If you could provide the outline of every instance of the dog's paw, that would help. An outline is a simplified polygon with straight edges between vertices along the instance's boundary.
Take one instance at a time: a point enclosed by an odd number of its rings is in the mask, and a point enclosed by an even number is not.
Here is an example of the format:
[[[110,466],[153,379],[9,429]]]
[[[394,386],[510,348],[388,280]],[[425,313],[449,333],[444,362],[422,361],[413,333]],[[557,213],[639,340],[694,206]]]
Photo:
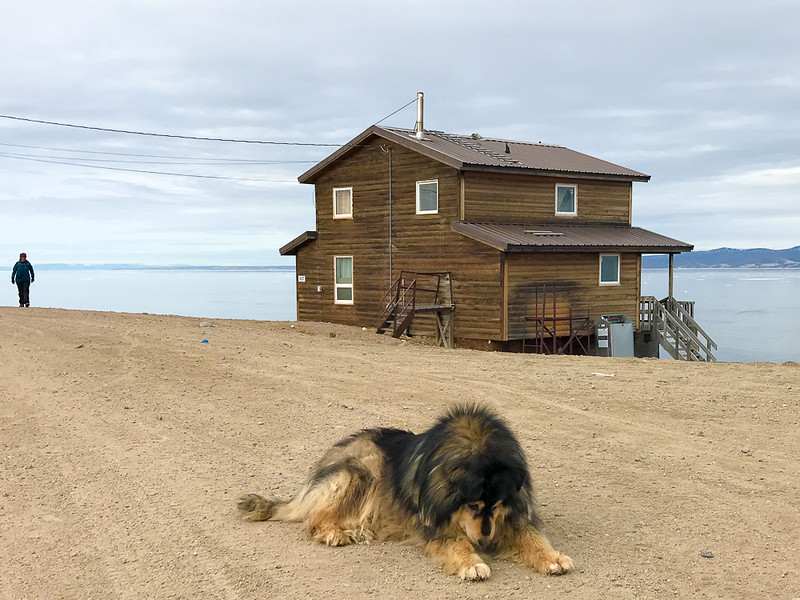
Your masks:
[[[459,573],[460,579],[467,581],[480,581],[489,578],[491,574],[491,569],[487,564],[480,562],[473,565],[462,567]]]
[[[547,559],[542,566],[541,572],[548,575],[561,575],[569,572],[574,569],[574,563],[570,557],[561,553],[554,553],[554,555],[548,556]]]
[[[362,528],[351,530],[350,529],[344,530],[344,533],[351,539],[353,543],[369,545],[377,538],[376,534],[370,529],[363,527]]]
[[[353,541],[352,537],[346,533],[341,529],[337,527],[330,527],[323,530],[319,529],[314,532],[313,539],[318,542],[328,546],[342,546],[351,544]]]

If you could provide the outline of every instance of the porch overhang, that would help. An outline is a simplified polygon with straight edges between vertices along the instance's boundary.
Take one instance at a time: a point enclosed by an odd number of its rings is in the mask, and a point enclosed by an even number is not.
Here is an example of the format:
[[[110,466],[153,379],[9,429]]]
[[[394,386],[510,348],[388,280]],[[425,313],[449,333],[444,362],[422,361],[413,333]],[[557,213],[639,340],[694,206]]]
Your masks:
[[[504,252],[628,252],[646,254],[673,254],[692,251],[693,245],[653,232],[641,228],[619,224],[500,223],[454,221],[451,225],[451,229],[465,236]]]

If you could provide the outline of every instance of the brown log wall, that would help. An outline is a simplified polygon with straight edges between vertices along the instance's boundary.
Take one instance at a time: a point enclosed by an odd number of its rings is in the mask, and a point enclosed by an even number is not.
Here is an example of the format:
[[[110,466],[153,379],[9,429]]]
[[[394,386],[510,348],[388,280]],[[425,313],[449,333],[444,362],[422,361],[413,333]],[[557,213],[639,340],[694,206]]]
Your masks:
[[[303,247],[297,252],[297,276],[304,275],[306,282],[297,284],[298,319],[331,322],[370,327],[376,327],[384,294],[402,270],[425,272],[451,272],[455,305],[454,336],[481,339],[498,339],[501,334],[501,292],[500,255],[498,251],[453,232],[449,224],[460,217],[460,181],[457,171],[418,154],[382,140],[359,149],[321,175],[317,181],[315,195],[318,239]],[[333,256],[353,256],[354,282],[354,305],[334,304]],[[438,179],[439,214],[416,215],[416,181]],[[353,187],[353,219],[333,219],[333,187]],[[389,156],[380,146],[392,151],[392,274],[389,269]],[[412,333],[431,336],[435,333],[433,316],[418,315],[412,326]]]
[[[464,176],[464,216],[462,220],[477,222],[486,221],[528,222],[604,222],[630,224],[632,189],[632,182],[600,181],[577,179],[490,173],[466,172]],[[555,216],[555,188],[556,184],[577,185],[577,216]]]
[[[605,314],[623,314],[634,322],[634,327],[638,328],[641,264],[639,254],[626,253],[620,255],[620,285],[599,285],[599,253],[582,253],[543,253],[509,254],[505,262],[508,297],[507,326],[508,340],[521,339],[527,336],[531,326],[525,324],[525,316],[541,315],[541,306],[537,312],[534,300],[536,287],[544,284],[558,290],[556,309],[560,316],[568,316],[570,306],[577,315],[588,314],[594,320]],[[552,317],[552,296],[548,296],[545,316]],[[568,324],[560,323],[558,335],[568,335]]]

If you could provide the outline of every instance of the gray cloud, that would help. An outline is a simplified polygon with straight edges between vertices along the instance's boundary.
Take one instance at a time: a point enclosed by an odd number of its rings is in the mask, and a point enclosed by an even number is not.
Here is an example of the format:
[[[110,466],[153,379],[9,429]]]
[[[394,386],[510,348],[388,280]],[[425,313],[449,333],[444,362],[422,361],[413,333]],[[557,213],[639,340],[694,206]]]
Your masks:
[[[105,127],[196,136],[341,144],[412,99],[419,89],[426,92],[426,125],[436,129],[561,144],[648,173],[652,181],[634,188],[634,223],[692,243],[698,248],[798,245],[798,212],[795,201],[800,167],[800,45],[795,36],[800,6],[795,0],[646,3],[629,1],[495,4],[471,0],[319,3],[113,0],[106,2],[37,0],[20,4],[0,22],[1,114]],[[176,140],[56,127],[0,119],[0,210],[5,217],[0,249],[12,259],[23,246],[37,262],[114,262],[252,264],[280,263],[277,248],[314,224],[312,193],[295,179],[312,164],[334,148],[256,145]],[[411,106],[385,123],[412,127],[416,115]],[[179,173],[230,178],[207,179],[113,170],[108,168]]]

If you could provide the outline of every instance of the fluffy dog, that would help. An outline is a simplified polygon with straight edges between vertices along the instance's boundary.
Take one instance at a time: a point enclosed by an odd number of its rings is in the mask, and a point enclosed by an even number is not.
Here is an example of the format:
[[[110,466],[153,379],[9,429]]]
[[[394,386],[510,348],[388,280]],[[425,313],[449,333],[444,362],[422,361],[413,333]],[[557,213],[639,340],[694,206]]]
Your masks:
[[[241,498],[238,505],[246,521],[273,520],[303,522],[309,535],[319,543],[335,546],[379,540],[416,538],[424,542],[426,551],[449,574],[468,580],[485,580],[492,572],[477,551],[519,562],[541,573],[555,575],[569,572],[574,566],[571,558],[553,549],[541,531],[539,520],[534,511],[531,481],[523,451],[514,435],[497,415],[482,406],[457,406],[444,415],[430,430],[420,434],[389,428],[366,429],[341,440],[322,457],[299,494],[291,501],[268,500],[254,493]]]

